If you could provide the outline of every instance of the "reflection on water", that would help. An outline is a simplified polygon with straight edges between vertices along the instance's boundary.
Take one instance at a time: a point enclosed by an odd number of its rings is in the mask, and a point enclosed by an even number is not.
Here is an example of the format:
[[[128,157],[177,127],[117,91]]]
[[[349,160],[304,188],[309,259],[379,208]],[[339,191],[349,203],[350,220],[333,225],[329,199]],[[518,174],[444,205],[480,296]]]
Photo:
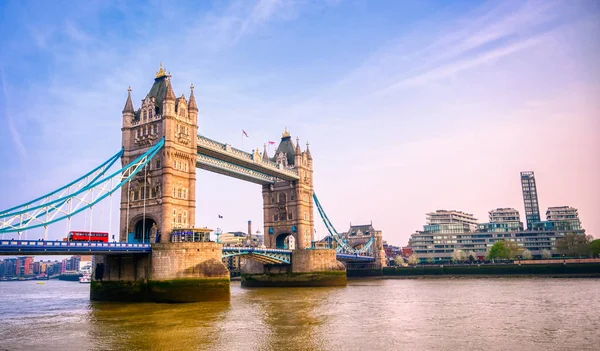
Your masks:
[[[224,317],[230,306],[230,302],[219,302],[200,304],[170,304],[162,305],[150,303],[129,304],[98,302],[91,302],[88,320],[90,327],[87,337],[93,344],[93,348],[105,350],[122,348],[126,345],[135,346],[135,348],[165,350],[171,349],[175,343],[180,349],[213,349],[213,345],[218,339],[218,324]]]
[[[446,279],[424,280],[352,280],[346,288],[243,289],[233,281],[231,302],[182,304],[124,303],[89,302],[89,286],[75,282],[51,281],[39,286],[34,282],[0,282],[0,311],[2,334],[0,350],[314,350],[431,350],[478,349],[495,350],[516,349],[539,350],[595,350],[600,343],[600,279]]]

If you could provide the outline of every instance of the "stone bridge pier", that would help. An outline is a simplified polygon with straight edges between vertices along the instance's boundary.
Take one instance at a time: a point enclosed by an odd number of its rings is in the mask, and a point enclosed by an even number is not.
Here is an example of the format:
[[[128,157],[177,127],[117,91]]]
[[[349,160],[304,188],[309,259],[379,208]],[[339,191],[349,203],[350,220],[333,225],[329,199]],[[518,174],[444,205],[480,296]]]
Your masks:
[[[242,269],[242,286],[249,287],[307,287],[330,286],[345,286],[347,281],[346,276],[346,269],[344,265],[336,259],[336,251],[331,249],[315,250],[297,249],[292,252],[292,265],[284,265],[262,264],[258,262],[247,260]]]
[[[90,300],[101,301],[142,301],[165,302],[192,302],[230,300],[230,280],[229,271],[222,261],[222,244],[211,242],[199,242],[173,243],[152,243],[152,253],[144,255],[94,255],[94,267],[90,292]]]

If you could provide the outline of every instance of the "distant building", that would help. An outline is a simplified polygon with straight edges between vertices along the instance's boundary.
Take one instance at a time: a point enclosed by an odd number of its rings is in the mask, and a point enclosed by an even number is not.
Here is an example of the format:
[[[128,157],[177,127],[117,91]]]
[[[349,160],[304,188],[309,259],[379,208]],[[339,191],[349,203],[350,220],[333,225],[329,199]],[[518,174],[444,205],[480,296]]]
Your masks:
[[[17,259],[15,258],[8,258],[0,262],[0,277],[12,277],[17,276]]]
[[[567,227],[571,230],[578,230],[583,229],[580,221],[578,215],[578,209],[568,206],[561,206],[559,207],[549,207],[546,212],[546,220],[549,222],[554,222],[556,226],[560,226],[560,223],[562,223],[563,227]]]
[[[541,221],[538,200],[538,196],[535,179],[534,172],[530,171],[521,172],[521,181],[527,226],[528,231],[532,229],[533,223]]]
[[[91,256],[82,256],[81,255],[79,264],[78,271],[84,273],[91,273],[92,271],[92,264],[93,256],[89,255]]]
[[[247,236],[246,233],[242,232],[227,232],[229,233],[224,233],[220,235],[220,242],[225,246],[244,246],[247,240]]]
[[[477,219],[472,214],[460,211],[452,210],[437,210],[437,211],[426,214],[427,223],[424,227],[424,233],[438,233],[442,234],[459,233],[477,231]]]
[[[466,253],[473,252],[480,258],[485,257],[495,242],[505,240],[513,241],[529,251],[535,256],[541,256],[543,250],[555,251],[556,241],[568,233],[586,234],[581,230],[579,221],[573,218],[573,209],[550,211],[557,221],[531,222],[529,230],[524,230],[518,212],[512,208],[500,208],[489,211],[490,222],[477,224],[477,230],[470,230],[471,218],[465,220],[453,218],[453,223],[443,223],[443,221],[450,222],[451,216],[447,212],[459,212],[457,211],[435,211],[443,215],[436,216],[435,220],[436,224],[432,224],[431,214],[427,214],[427,224],[424,231],[414,233],[409,240],[409,246],[418,257],[422,260],[444,261],[451,260],[453,253],[457,250],[461,250]],[[458,227],[448,227],[457,223]]]
[[[78,272],[79,270],[80,263],[81,259],[81,256],[72,256],[72,257],[64,259],[63,258],[61,269],[61,273],[63,274],[69,272]]]
[[[520,220],[520,216],[518,211],[513,208],[498,208],[489,211],[489,223],[482,223],[478,224],[478,231],[483,232],[498,232],[523,231],[523,224]]]
[[[17,257],[16,263],[17,267],[16,268],[18,277],[19,276],[26,276],[33,275],[33,271],[34,257],[32,256],[26,256],[22,257]]]

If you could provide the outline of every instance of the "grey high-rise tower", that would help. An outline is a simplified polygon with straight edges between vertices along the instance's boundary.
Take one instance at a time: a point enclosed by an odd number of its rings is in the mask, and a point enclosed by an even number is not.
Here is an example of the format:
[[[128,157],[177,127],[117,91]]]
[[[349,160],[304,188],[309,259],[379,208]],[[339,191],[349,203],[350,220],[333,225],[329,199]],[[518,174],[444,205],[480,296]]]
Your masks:
[[[521,173],[521,180],[524,204],[525,210],[527,229],[531,230],[534,222],[540,222],[540,215],[537,191],[534,173],[533,171],[526,171]]]

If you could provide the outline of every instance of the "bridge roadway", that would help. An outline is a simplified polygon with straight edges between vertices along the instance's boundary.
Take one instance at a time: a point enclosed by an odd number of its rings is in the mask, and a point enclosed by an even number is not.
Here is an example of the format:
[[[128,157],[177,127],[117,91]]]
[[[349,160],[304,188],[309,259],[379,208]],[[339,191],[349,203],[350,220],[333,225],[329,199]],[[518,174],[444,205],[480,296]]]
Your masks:
[[[57,241],[22,240],[0,240],[0,255],[94,255],[145,254],[150,254],[152,249],[150,244],[111,242],[106,243],[102,242],[79,242]],[[278,264],[290,264],[291,260],[292,250],[260,248],[254,247],[223,247],[223,257],[227,257],[245,255],[250,256],[254,259],[263,263]],[[375,260],[373,256],[363,256],[355,254],[349,254],[337,253],[337,259],[341,261],[352,262],[371,262]]]

